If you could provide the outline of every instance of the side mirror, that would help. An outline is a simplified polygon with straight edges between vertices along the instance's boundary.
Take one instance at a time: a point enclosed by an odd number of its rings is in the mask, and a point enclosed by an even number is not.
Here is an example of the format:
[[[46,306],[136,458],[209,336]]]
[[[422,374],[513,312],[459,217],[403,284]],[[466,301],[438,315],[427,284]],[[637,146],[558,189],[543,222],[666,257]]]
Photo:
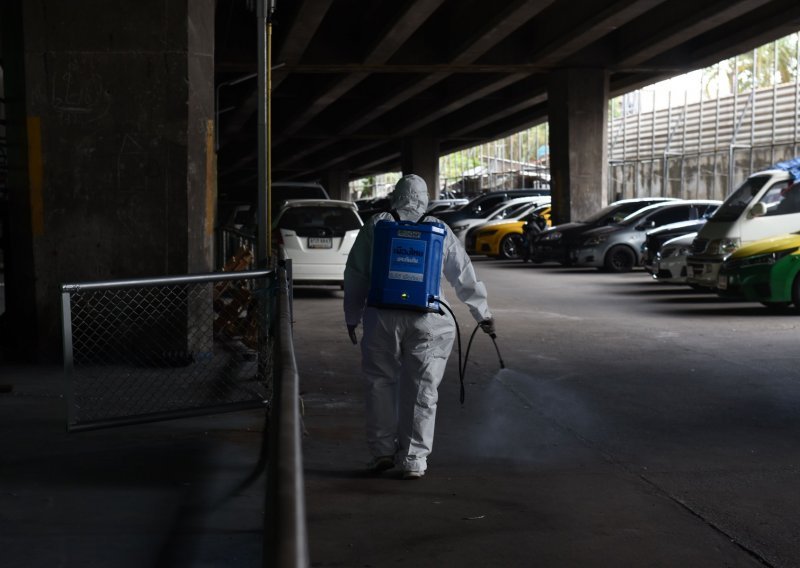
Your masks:
[[[758,202],[750,209],[749,216],[752,218],[763,216],[767,213],[767,208],[766,204],[762,202]]]

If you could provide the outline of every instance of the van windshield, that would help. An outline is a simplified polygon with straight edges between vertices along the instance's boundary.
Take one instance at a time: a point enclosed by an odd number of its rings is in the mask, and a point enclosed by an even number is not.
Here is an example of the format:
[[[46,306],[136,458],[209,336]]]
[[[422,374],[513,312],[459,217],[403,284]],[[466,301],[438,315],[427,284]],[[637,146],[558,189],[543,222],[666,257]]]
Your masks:
[[[769,176],[753,176],[745,181],[742,185],[729,196],[709,220],[709,222],[732,222],[739,218],[747,206],[769,180]]]

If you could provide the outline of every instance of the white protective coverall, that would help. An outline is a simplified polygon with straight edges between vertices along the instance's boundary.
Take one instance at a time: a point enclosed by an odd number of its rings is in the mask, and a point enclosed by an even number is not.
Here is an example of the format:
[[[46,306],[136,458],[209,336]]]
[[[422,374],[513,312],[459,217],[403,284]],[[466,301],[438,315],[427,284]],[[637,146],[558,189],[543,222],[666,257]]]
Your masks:
[[[362,227],[348,257],[344,278],[344,311],[348,329],[358,325],[363,320],[362,369],[366,382],[366,434],[368,447],[373,456],[394,456],[394,463],[406,472],[424,473],[427,467],[427,457],[432,449],[439,386],[455,339],[455,326],[451,316],[398,309],[384,309],[365,306],[370,284],[372,249],[375,222],[382,219],[393,220],[390,213],[382,213],[375,216]],[[454,288],[460,300],[466,304],[476,321],[483,322],[492,318],[487,303],[486,287],[477,278],[469,256],[457,238],[447,226],[443,254],[443,275]],[[391,196],[391,206],[403,221],[418,221],[427,208],[428,196],[425,180],[415,175],[408,175],[399,180]],[[426,221],[436,221],[435,217],[426,217]]]

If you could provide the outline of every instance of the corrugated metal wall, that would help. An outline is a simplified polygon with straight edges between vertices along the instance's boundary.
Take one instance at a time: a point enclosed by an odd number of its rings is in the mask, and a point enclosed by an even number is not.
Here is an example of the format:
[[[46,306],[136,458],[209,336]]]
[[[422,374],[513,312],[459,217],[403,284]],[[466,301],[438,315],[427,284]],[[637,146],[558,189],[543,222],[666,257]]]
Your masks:
[[[800,83],[775,86],[684,105],[670,105],[666,108],[648,112],[629,112],[624,116],[609,121],[610,199],[644,196],[661,196],[722,199],[749,174],[782,160],[796,156],[798,148],[798,114],[800,110]],[[648,96],[643,90],[639,96]]]

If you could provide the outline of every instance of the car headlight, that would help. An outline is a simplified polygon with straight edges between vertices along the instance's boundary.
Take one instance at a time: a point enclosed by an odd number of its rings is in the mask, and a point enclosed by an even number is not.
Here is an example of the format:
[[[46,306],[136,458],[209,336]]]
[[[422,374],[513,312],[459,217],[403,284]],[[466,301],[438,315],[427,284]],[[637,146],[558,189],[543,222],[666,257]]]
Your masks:
[[[663,247],[660,251],[656,253],[656,258],[661,258],[665,259],[676,255],[677,247]]]
[[[609,239],[607,235],[598,235],[589,238],[584,241],[584,246],[595,246],[605,242]]]
[[[765,265],[772,265],[788,255],[789,255],[799,250],[796,248],[789,249],[747,257],[726,262],[726,266],[730,267],[734,266],[741,268],[751,267]]]
[[[691,253],[692,249],[692,245],[682,245],[680,246],[673,246],[663,247],[659,253],[662,258],[670,258],[683,256],[687,256]]]
[[[550,231],[542,234],[539,240],[549,241],[553,241],[558,240],[562,238],[562,233],[558,231]]]
[[[458,233],[462,232],[468,229],[470,225],[466,224],[461,224],[463,225],[456,225],[452,227],[453,232]]]
[[[710,255],[728,255],[735,251],[740,245],[740,239],[729,239],[718,239],[710,242],[706,250]]]

